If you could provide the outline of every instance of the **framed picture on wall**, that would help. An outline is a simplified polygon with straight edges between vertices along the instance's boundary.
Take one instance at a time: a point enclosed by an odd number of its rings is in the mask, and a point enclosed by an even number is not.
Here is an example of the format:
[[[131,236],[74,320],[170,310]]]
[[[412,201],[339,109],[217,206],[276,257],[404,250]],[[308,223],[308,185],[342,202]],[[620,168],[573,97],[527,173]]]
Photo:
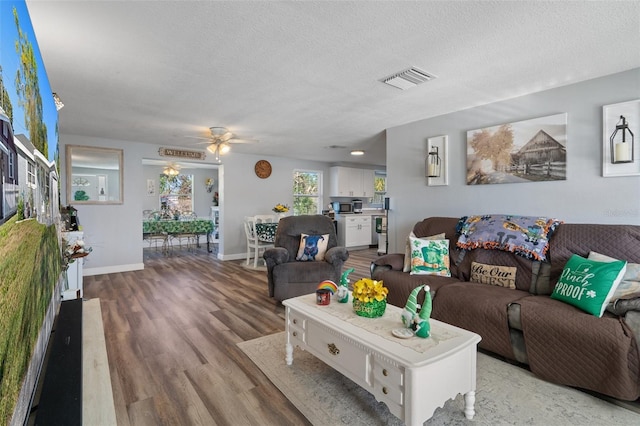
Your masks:
[[[603,177],[629,176],[640,175],[640,142],[636,141],[640,133],[640,100],[631,101],[603,106],[603,117],[602,160],[603,164],[602,173]]]
[[[467,131],[467,185],[514,183],[566,180],[567,113],[558,114]]]
[[[151,179],[147,179],[147,195],[151,196],[156,195],[156,189],[155,180]]]

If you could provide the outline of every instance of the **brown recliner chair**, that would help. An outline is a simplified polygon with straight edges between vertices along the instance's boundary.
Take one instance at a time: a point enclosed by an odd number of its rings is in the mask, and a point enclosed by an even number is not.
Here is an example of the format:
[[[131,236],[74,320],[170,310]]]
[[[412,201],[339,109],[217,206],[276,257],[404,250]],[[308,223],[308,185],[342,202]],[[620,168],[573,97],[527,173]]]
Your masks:
[[[305,294],[314,293],[319,283],[325,280],[339,281],[343,264],[350,257],[346,247],[338,247],[335,226],[332,220],[328,217],[320,215],[303,215],[301,216],[291,216],[280,219],[275,236],[274,248],[266,249],[263,255],[267,266],[269,296],[279,301]],[[322,235],[329,234],[327,249],[324,260],[312,261],[296,261],[302,232],[309,235]]]

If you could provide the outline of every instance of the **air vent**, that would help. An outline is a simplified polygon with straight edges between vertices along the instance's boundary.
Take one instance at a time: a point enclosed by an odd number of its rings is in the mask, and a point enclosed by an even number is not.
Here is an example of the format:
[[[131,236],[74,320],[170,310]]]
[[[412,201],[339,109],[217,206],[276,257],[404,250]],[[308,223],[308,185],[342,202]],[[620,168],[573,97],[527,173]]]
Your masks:
[[[405,70],[394,74],[380,80],[382,82],[402,90],[405,90],[436,78],[437,77],[415,67]]]

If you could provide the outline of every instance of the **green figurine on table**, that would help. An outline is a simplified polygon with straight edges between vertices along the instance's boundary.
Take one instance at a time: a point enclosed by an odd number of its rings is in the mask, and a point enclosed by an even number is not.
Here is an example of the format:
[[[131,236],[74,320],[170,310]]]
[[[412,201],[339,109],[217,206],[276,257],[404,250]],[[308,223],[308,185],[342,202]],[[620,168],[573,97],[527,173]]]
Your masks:
[[[430,336],[430,321],[429,321],[432,310],[432,301],[430,293],[430,287],[427,285],[422,285],[413,289],[401,314],[401,319],[406,328],[412,329],[416,337],[426,338]],[[422,307],[417,303],[417,294],[424,289],[425,293],[425,298]],[[419,315],[417,312],[418,308],[420,308]]]
[[[345,271],[341,276],[340,281],[336,295],[339,303],[347,303],[349,299],[349,295],[348,284],[349,283],[348,276],[350,273],[354,271],[354,267]]]

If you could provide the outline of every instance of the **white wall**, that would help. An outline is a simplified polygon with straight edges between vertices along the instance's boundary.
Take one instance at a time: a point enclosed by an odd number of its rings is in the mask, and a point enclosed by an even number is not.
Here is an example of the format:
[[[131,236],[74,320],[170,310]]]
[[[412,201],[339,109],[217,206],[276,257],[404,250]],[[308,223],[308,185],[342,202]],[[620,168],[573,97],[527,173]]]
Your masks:
[[[483,106],[473,108],[387,129],[387,181],[388,195],[391,199],[391,210],[389,214],[390,252],[402,251],[406,237],[416,222],[430,216],[445,216],[460,217],[465,215],[498,213],[557,217],[565,222],[584,223],[615,223],[640,225],[640,176],[602,178],[602,106],[640,98],[640,68],[629,71]],[[466,186],[466,131],[549,115],[568,112],[567,131],[567,177],[566,181]],[[424,160],[427,154],[426,138],[448,134],[449,152],[449,186],[427,187],[424,175]],[[640,153],[636,152],[636,161],[640,161]]]
[[[85,259],[84,274],[90,275],[143,269],[142,210],[151,209],[158,198],[147,196],[147,178],[157,178],[160,169],[142,165],[143,159],[162,159],[171,161],[175,159],[158,156],[158,145],[72,135],[60,135],[62,205],[67,205],[66,191],[65,148],[67,144],[75,145],[120,148],[124,150],[124,203],[120,205],[75,205],[81,225],[85,234],[85,243],[93,248],[92,254]],[[329,204],[329,164],[264,156],[243,155],[232,152],[223,157],[223,165],[214,164],[212,155],[204,161],[218,167],[215,180],[220,196],[221,239],[218,250],[218,257],[222,259],[242,259],[246,254],[246,240],[242,224],[244,216],[271,213],[272,207],[279,203],[292,204],[292,177],[294,169],[322,171],[324,189],[323,206]],[[207,216],[204,212],[212,203],[213,194],[204,190],[204,180],[215,170],[193,169],[196,183],[196,199],[205,200],[205,208],[197,200],[196,210],[199,216]],[[254,172],[254,165],[261,158],[271,162],[273,171],[268,179],[259,179]]]
[[[244,216],[273,213],[271,209],[278,203],[282,203],[293,206],[292,186],[293,171],[299,169],[323,172],[323,206],[329,205],[329,164],[325,163],[296,160],[286,158],[248,155],[234,155],[228,154],[223,157],[224,165],[220,178],[223,190],[221,196],[221,220],[223,224],[222,245],[224,249],[221,258],[226,260],[243,258],[246,254],[246,239],[243,227],[243,220]],[[266,179],[259,179],[254,172],[254,164],[261,159],[267,159],[272,164],[272,175]]]
[[[180,169],[180,173],[194,176],[193,196],[193,210],[198,217],[209,217],[214,194],[219,189],[218,166],[211,165],[211,169],[184,166]],[[151,195],[146,192],[142,200],[142,210],[160,210],[160,199],[159,188],[160,176],[164,170],[164,166],[154,165],[143,165],[143,184],[146,189],[147,180],[153,180],[155,187],[155,194]],[[212,178],[214,183],[211,192],[207,192],[205,182],[207,178]]]

